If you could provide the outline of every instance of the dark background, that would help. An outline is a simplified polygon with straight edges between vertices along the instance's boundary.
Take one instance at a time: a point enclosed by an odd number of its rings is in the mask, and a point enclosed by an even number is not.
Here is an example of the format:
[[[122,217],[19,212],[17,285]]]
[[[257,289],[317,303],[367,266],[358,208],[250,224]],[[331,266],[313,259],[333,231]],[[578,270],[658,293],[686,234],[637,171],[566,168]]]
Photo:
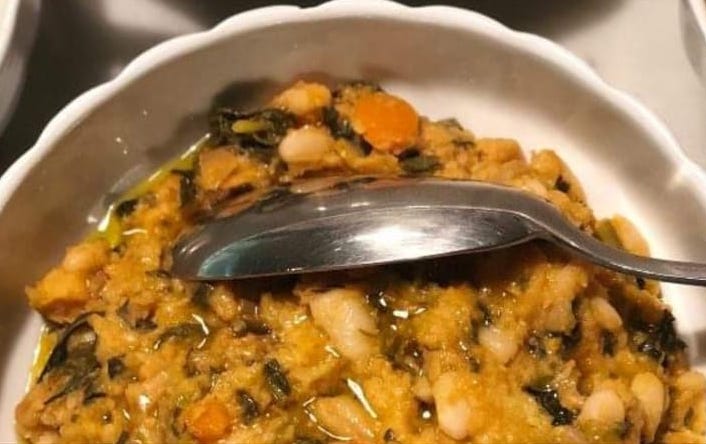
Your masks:
[[[283,3],[312,6],[323,2],[319,1],[280,2],[224,0],[43,0],[36,38],[27,69],[26,82],[16,110],[0,140],[0,172],[4,171],[14,160],[32,145],[45,125],[56,112],[82,92],[115,76],[128,62],[145,49],[173,36],[209,28],[230,15],[251,8]],[[533,32],[547,36],[577,32],[584,26],[619,7],[624,0],[459,0],[446,2],[402,1],[410,5],[437,4],[441,3],[473,9],[495,18],[513,28]]]

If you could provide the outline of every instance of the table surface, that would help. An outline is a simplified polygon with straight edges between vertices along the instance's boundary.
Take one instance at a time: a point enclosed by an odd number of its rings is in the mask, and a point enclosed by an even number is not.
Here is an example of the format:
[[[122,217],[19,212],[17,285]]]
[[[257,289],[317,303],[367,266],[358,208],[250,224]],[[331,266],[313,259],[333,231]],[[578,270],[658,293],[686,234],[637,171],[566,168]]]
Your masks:
[[[689,64],[682,41],[679,17],[680,0],[468,0],[438,2],[404,1],[409,4],[446,3],[476,10],[491,16],[513,28],[545,36],[565,46],[584,59],[610,83],[634,95],[665,121],[687,153],[696,161],[706,168],[706,91]],[[0,140],[0,171],[4,171],[13,161],[32,145],[47,122],[62,107],[82,92],[115,76],[124,65],[145,49],[173,36],[209,28],[226,17],[239,11],[273,3],[265,1],[208,0],[51,0],[43,2],[37,37],[28,66],[25,86],[15,113]],[[317,1],[289,2],[307,6],[321,3]]]

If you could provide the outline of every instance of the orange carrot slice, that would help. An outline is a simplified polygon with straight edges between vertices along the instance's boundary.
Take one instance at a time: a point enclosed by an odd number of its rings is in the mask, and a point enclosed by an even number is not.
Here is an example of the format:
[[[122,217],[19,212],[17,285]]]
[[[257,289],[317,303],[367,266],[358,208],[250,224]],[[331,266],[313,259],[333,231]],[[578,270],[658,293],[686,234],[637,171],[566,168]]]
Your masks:
[[[224,437],[228,432],[231,419],[225,406],[221,401],[214,399],[209,399],[200,402],[189,407],[185,413],[187,430],[201,443],[210,443],[218,440]]]
[[[353,127],[376,149],[386,151],[399,152],[415,144],[419,133],[419,116],[409,103],[395,96],[380,92],[365,94],[356,101],[352,118]]]

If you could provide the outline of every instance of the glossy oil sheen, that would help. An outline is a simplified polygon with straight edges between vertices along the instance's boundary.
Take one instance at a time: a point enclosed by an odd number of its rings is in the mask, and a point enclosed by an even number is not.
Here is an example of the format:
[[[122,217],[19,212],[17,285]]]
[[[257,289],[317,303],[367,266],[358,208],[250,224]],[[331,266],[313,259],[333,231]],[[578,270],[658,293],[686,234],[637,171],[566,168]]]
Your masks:
[[[34,148],[0,180],[0,323],[3,327],[0,356],[0,441],[14,442],[13,421],[15,403],[21,398],[42,322],[28,310],[23,289],[59,260],[66,246],[93,230],[111,200],[199,139],[206,125],[205,114],[219,95],[227,95],[230,102],[244,107],[257,105],[297,76],[325,79],[367,78],[406,98],[431,119],[455,116],[478,135],[515,137],[526,149],[553,147],[576,173],[599,217],[620,213],[634,221],[650,241],[656,256],[697,260],[706,257],[706,180],[679,151],[677,144],[661,124],[639,104],[601,82],[582,62],[546,40],[513,32],[481,15],[450,8],[413,9],[381,1],[339,1],[307,11],[289,7],[271,8],[235,17],[211,32],[169,42],[140,57],[117,80],[78,99],[51,122]],[[665,292],[698,366],[706,361],[706,300],[702,289],[665,286]]]

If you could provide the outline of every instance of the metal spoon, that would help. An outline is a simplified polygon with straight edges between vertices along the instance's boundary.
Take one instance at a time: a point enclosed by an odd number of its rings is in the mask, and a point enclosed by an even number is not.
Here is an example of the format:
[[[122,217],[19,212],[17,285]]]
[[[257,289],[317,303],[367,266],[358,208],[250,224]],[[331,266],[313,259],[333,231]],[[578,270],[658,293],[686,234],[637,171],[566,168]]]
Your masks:
[[[266,194],[228,202],[213,218],[179,240],[173,251],[173,274],[182,278],[202,280],[216,280],[334,270],[499,249],[536,239],[550,241],[589,261],[623,273],[665,281],[706,286],[706,264],[671,261],[638,256],[609,246],[576,228],[550,204],[521,190],[482,182],[445,180],[426,178],[356,178],[314,179],[271,190]]]

